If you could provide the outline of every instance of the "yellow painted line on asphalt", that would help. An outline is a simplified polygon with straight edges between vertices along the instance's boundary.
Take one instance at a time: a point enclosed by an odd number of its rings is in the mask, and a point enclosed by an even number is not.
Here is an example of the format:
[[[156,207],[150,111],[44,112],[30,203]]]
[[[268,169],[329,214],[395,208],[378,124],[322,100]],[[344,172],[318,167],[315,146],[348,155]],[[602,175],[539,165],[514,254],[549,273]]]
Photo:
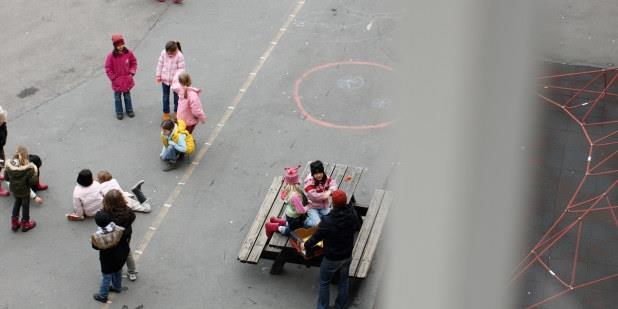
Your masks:
[[[189,180],[199,163],[203,158],[220,133],[224,125],[233,113],[236,107],[243,98],[246,91],[250,87],[266,61],[267,61],[275,47],[302,8],[306,0],[302,0],[297,2],[294,8],[266,49],[259,58],[258,62],[248,75],[238,92],[209,136],[208,140],[200,150],[197,155],[192,161],[193,164],[188,166],[180,181],[168,197],[144,236],[138,248],[135,252],[134,258],[137,262],[144,253],[159,227],[174,203],[181,192],[185,183]],[[108,302],[101,307],[108,309],[116,294],[110,294]]]

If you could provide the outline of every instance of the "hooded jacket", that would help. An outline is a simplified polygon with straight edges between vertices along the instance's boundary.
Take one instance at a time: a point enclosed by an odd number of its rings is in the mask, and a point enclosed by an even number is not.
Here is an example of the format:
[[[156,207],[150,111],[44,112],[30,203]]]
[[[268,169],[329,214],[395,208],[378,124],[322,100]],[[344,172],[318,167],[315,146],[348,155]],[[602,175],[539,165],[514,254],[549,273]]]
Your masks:
[[[6,169],[7,179],[10,179],[10,183],[9,188],[16,198],[28,198],[30,195],[30,188],[38,183],[38,174],[36,165],[30,161],[28,164],[22,166],[17,159],[10,159],[6,164]]]
[[[133,53],[129,50],[125,48],[123,52],[116,54],[112,51],[108,55],[105,62],[105,70],[108,77],[112,83],[112,89],[116,92],[127,92],[134,87],[135,83],[134,82],[133,75],[135,75],[137,68],[137,61]]]
[[[175,125],[173,130],[169,137],[162,134],[161,132],[161,140],[163,145],[162,154],[169,145],[169,140],[173,141],[176,145],[174,146],[177,151],[183,152],[187,154],[191,154],[195,147],[195,143],[192,136],[186,129],[186,125],[184,121],[179,119]],[[185,135],[184,141],[186,145],[186,149],[180,149],[176,146],[181,146],[179,144],[180,136]]]
[[[202,122],[206,121],[207,117],[204,112],[202,103],[200,99],[201,89],[193,87],[185,87],[180,84],[177,77],[185,70],[179,70],[175,75],[171,88],[171,89],[179,95],[177,114],[176,113],[177,119],[185,120],[186,126],[192,126],[196,125],[198,121]],[[185,93],[187,94],[187,98],[185,98]]]
[[[308,252],[320,241],[324,240],[324,257],[329,260],[336,261],[346,259],[351,257],[354,245],[354,234],[358,229],[360,224],[358,216],[352,206],[333,207],[330,213],[323,217],[318,226],[318,229],[305,244],[305,248]]]

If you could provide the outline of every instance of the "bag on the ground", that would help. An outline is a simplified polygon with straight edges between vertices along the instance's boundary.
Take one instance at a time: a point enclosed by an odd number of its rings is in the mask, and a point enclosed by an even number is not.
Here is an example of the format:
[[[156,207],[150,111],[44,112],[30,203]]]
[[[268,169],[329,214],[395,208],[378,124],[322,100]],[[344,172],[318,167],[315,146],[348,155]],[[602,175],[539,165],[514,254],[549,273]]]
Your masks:
[[[121,226],[117,225],[113,222],[110,222],[107,226],[103,228],[99,227],[96,232],[91,235],[91,241],[92,245],[98,249],[102,250],[107,249],[114,247],[119,243],[125,229]]]

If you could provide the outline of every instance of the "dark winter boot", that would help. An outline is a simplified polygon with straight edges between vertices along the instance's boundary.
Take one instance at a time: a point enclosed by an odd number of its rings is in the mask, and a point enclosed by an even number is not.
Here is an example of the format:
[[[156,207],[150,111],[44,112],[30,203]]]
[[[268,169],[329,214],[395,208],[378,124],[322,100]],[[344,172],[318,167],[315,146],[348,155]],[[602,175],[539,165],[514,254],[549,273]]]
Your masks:
[[[12,231],[16,232],[20,227],[20,224],[19,217],[12,216],[11,219],[11,227]]]
[[[21,223],[22,232],[27,232],[27,231],[32,229],[36,226],[36,222],[34,220],[30,219],[28,220],[22,220]]]
[[[283,226],[286,225],[286,220],[273,216],[271,217],[270,218],[270,222],[273,223],[278,223],[279,226]]]
[[[131,190],[139,202],[140,204],[144,203],[147,199],[143,193],[141,189],[141,187],[144,182],[144,180],[140,180],[133,186]]]
[[[39,191],[43,191],[48,189],[48,185],[40,181],[38,181],[36,185],[36,189]]]
[[[1,187],[1,182],[0,185],[0,196],[9,196],[10,194],[10,192]]]
[[[278,231],[279,224],[277,223],[266,223],[265,230],[267,237],[267,238],[271,238],[273,234],[277,231]]]

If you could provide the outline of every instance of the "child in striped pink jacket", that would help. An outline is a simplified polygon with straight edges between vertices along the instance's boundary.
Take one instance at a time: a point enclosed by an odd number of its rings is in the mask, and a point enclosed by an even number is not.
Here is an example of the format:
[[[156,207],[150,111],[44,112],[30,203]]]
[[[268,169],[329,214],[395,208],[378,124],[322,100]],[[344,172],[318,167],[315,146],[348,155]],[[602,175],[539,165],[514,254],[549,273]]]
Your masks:
[[[163,92],[162,102],[163,108],[163,120],[170,120],[170,108],[169,104],[170,90],[174,77],[179,70],[186,70],[184,55],[182,53],[180,43],[176,41],[170,41],[166,43],[165,48],[161,53],[158,62],[156,70],[156,83],[161,83]],[[173,93],[174,113],[177,111],[178,103],[178,94]]]

